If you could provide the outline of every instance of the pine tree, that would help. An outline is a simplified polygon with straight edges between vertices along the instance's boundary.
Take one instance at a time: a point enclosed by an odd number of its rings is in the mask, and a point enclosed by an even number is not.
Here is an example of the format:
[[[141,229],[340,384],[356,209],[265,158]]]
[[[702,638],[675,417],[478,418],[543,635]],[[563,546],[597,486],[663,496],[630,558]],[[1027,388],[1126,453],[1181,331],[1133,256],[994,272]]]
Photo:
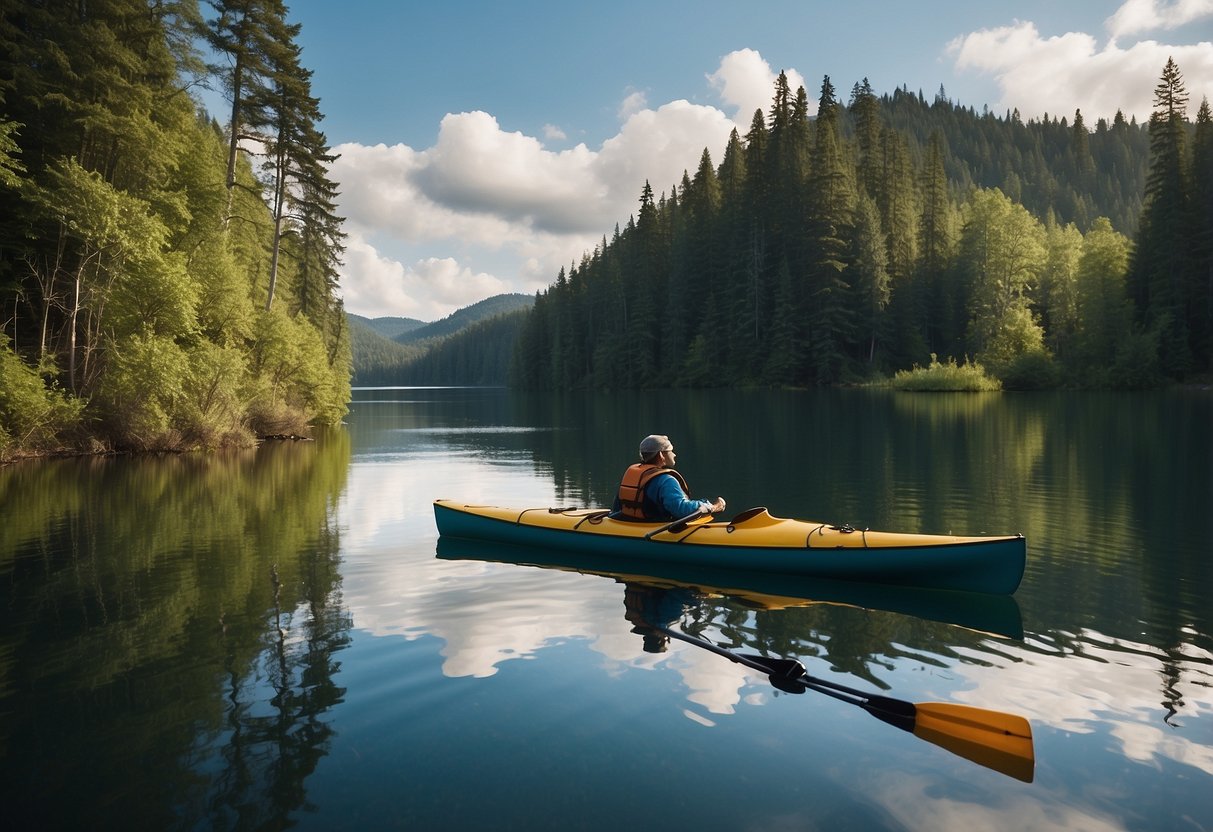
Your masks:
[[[274,53],[281,48],[281,38],[275,37],[285,23],[286,10],[280,0],[207,0],[218,16],[208,21],[210,45],[215,54],[227,59],[227,64],[213,64],[210,71],[220,78],[231,105],[228,127],[229,145],[226,184],[229,194],[229,216],[233,189],[237,184],[237,161],[242,140],[261,141],[273,119],[269,107],[273,97],[269,79],[273,75]]]
[[[918,266],[909,285],[900,283],[894,287],[894,299],[899,309],[901,339],[907,348],[902,360],[923,361],[928,351],[944,353],[962,331],[966,305],[964,297],[949,284],[954,245],[953,232],[953,214],[945,168],[947,149],[943,133],[937,129],[931,135],[921,176],[922,205],[919,226],[919,255]]]
[[[1191,179],[1193,186],[1190,215],[1193,264],[1191,285],[1192,343],[1198,367],[1206,371],[1213,368],[1213,114],[1207,97],[1202,100],[1197,115],[1193,143]]]
[[[886,337],[886,310],[890,298],[892,281],[886,266],[886,247],[882,235],[878,209],[871,197],[861,193],[858,198],[856,213],[856,224],[851,259],[857,298],[862,305],[860,311],[863,332],[867,342],[862,359],[870,365],[874,363],[878,346]]]
[[[1079,184],[1090,187],[1095,171],[1095,165],[1090,149],[1090,139],[1080,110],[1076,109],[1071,133],[1072,139],[1071,148]]]
[[[744,305],[738,315],[732,359],[733,370],[739,376],[766,356],[765,341],[770,318],[771,298],[769,287],[772,281],[768,274],[768,217],[770,206],[768,183],[766,174],[767,144],[766,124],[761,110],[756,110],[750,128],[745,137],[744,168],[746,172],[743,206],[745,229],[745,244],[742,255],[744,274]]]
[[[809,180],[809,218],[807,226],[809,259],[805,266],[807,279],[804,290],[808,303],[807,321],[808,368],[809,377],[821,384],[833,383],[840,378],[846,361],[847,347],[855,342],[854,305],[847,270],[848,242],[853,232],[855,189],[852,173],[844,162],[844,151],[838,123],[838,106],[830,79],[826,75],[822,85]]]
[[[879,191],[882,163],[880,151],[880,143],[883,131],[880,124],[879,103],[866,76],[860,84],[856,84],[852,91],[850,107],[855,125],[855,132],[858,154],[858,182],[861,192],[875,198]]]
[[[1155,107],[1150,120],[1150,166],[1140,230],[1130,272],[1130,294],[1145,325],[1160,332],[1159,357],[1163,372],[1175,378],[1181,377],[1191,368],[1192,362],[1188,340],[1190,329],[1187,310],[1190,278],[1193,269],[1187,237],[1188,231],[1189,189],[1184,146],[1186,128],[1184,118],[1187,96],[1179,69],[1172,59],[1168,59],[1155,92]]]

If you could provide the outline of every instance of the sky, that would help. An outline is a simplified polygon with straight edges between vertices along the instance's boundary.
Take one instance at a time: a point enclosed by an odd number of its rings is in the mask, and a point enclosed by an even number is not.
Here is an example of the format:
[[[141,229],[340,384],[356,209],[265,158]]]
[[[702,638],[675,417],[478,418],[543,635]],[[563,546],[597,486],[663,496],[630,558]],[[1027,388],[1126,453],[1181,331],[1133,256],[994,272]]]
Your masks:
[[[628,0],[588,4],[557,0],[342,0],[287,0],[324,118],[320,126],[340,157],[332,166],[348,237],[340,281],[347,311],[369,317],[402,316],[431,322],[494,294],[542,290],[635,214],[644,182],[666,194],[707,150],[717,165],[734,126],[744,135],[757,108],[769,111],[775,78],[781,70],[816,103],[825,75],[845,103],[854,84],[867,78],[878,95],[903,86],[932,100],[939,91],[958,104],[1003,114],[1017,108],[1024,119],[1082,113],[1088,128],[1119,110],[1141,122],[1149,118],[1154,87],[1169,56],[1176,59],[1190,97],[1189,118],[1205,96],[1213,100],[1213,0],[1023,0],[1015,3],[956,0],[818,2],[814,0]]]

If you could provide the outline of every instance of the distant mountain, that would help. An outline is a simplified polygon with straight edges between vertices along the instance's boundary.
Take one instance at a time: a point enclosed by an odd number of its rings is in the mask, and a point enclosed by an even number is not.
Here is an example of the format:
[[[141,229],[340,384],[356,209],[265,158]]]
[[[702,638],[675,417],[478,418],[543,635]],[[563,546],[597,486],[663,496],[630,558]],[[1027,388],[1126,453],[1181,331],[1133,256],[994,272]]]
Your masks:
[[[516,309],[477,321],[452,335],[435,341],[433,347],[401,369],[396,383],[406,385],[506,385],[516,341],[529,313],[529,309]]]
[[[503,384],[518,332],[526,313],[534,305],[534,297],[522,294],[506,294],[492,297],[456,311],[442,320],[428,324],[408,318],[368,318],[348,313],[353,357],[353,384],[358,385],[466,384]]]
[[[530,309],[534,304],[534,296],[514,293],[494,296],[459,310],[436,322],[407,331],[393,337],[394,342],[405,344],[411,344],[451,335],[480,321],[503,314],[523,309]]]
[[[405,317],[388,317],[370,318],[350,313],[348,317],[352,322],[356,321],[368,327],[381,336],[388,339],[393,339],[408,332],[427,326],[427,322]]]
[[[373,325],[373,321],[350,313],[348,317],[352,355],[353,384],[374,384],[379,382],[374,380],[413,362],[425,352],[424,348],[412,345],[402,345],[379,333]]]

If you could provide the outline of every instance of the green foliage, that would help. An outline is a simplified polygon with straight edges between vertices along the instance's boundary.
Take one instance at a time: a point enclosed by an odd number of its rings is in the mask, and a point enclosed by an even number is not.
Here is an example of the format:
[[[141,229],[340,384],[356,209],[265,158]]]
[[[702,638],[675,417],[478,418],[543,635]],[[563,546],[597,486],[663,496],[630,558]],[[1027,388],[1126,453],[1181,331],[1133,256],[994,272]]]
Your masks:
[[[108,351],[108,365],[97,390],[96,401],[106,415],[108,430],[117,445],[142,450],[180,447],[183,443],[181,412],[185,404],[185,382],[189,375],[189,356],[172,339],[149,331],[112,343]]]
[[[1002,386],[999,380],[988,376],[981,365],[966,358],[963,364],[957,365],[955,359],[950,357],[943,363],[939,362],[936,355],[932,354],[929,365],[925,367],[916,366],[911,370],[899,370],[889,384],[896,390],[919,392],[986,392],[1000,390]]]
[[[1023,122],[1016,113],[1003,119],[957,106],[941,97],[930,103],[901,89],[878,99],[866,83],[855,87],[849,109],[839,105],[828,77],[823,81],[819,117],[811,124],[803,114],[803,91],[791,91],[785,77],[776,81],[770,112],[756,112],[748,134],[732,137],[714,177],[702,156],[698,170],[658,197],[647,183],[641,193],[638,215],[541,293],[519,341],[513,383],[538,388],[748,385],[828,384],[909,367],[932,353],[947,358],[974,355],[1009,386],[1033,387],[1090,382],[1097,362],[1109,367],[1120,342],[1103,337],[1111,330],[1123,338],[1135,324],[1104,313],[1083,294],[1082,264],[1088,235],[1096,252],[1136,228],[1146,176],[1148,134],[1119,115],[1089,131],[1079,112],[1072,127],[1064,117]],[[1187,331],[1193,346],[1213,342],[1213,305],[1189,301],[1183,326],[1173,313],[1165,326],[1139,322],[1136,332],[1156,334],[1161,349]],[[1109,282],[1124,279],[1114,259],[1100,268]],[[1140,359],[1151,336],[1142,335],[1133,354]],[[1213,137],[1207,112],[1197,135]],[[1195,222],[1193,239],[1213,239]]]
[[[223,346],[201,338],[187,351],[189,370],[185,380],[180,421],[182,431],[189,445],[210,448],[250,444],[253,436],[246,422],[247,388],[250,382],[245,351],[236,346]]]
[[[348,377],[340,376],[329,363],[325,347],[319,334],[303,316],[291,316],[278,306],[259,314],[256,326],[256,339],[251,358],[251,368],[255,376],[250,411],[250,424],[258,434],[304,433],[307,424],[299,414],[310,413],[322,424],[336,424],[347,411],[349,396]]]
[[[1035,390],[1050,389],[1058,386],[1062,378],[1062,372],[1050,353],[1042,347],[1033,347],[1019,353],[999,370],[998,375],[1004,390]]]
[[[1107,387],[1113,384],[1109,358],[1115,356],[1122,347],[1126,333],[1131,333],[1133,312],[1125,290],[1125,276],[1129,255],[1129,241],[1112,229],[1107,219],[1100,218],[1086,238],[1079,261],[1076,279],[1078,321],[1072,365],[1083,386]]]
[[[56,448],[68,443],[69,439],[79,428],[84,402],[54,387],[47,387],[36,370],[26,365],[10,348],[7,336],[0,332],[0,462],[20,452],[35,452]]]
[[[53,391],[60,384],[88,407],[79,420],[45,411],[34,396],[11,394],[5,441],[11,450],[44,451],[69,438],[60,430],[29,427],[77,422],[97,431],[109,446],[157,450],[250,443],[267,410],[300,432],[310,423],[338,421],[349,395],[350,342],[335,280],[342,235],[332,208],[336,192],[323,166],[331,158],[315,125],[321,116],[295,41],[300,29],[285,23],[283,4],[215,3],[213,52],[234,61],[217,72],[239,100],[226,135],[180,88],[183,77],[202,81],[196,40],[201,22],[195,3],[154,4],[117,0],[99,4],[19,2],[5,11],[0,31],[0,90],[6,107],[0,126],[0,331],[17,366],[37,364]],[[276,344],[280,361],[263,361],[257,310],[276,293],[287,324],[278,328],[296,345]],[[270,164],[256,164],[233,136],[261,139],[248,145],[271,153]],[[237,61],[245,59],[243,80],[231,87]],[[265,189],[254,173],[273,173]]]
[[[395,383],[409,385],[503,385],[507,382],[512,358],[512,348],[525,322],[528,310],[522,309],[481,320],[437,343],[421,356],[394,374]]]
[[[21,181],[21,176],[26,170],[17,157],[20,149],[14,138],[19,126],[12,122],[0,118],[0,185],[10,188],[17,188]]]
[[[971,343],[983,361],[992,365],[1007,364],[1019,355],[1041,347],[1044,335],[1029,309],[1029,291],[1034,289],[1046,260],[1045,232],[1038,222],[1024,209],[996,190],[976,192],[967,205],[959,255],[972,289],[969,328]]]

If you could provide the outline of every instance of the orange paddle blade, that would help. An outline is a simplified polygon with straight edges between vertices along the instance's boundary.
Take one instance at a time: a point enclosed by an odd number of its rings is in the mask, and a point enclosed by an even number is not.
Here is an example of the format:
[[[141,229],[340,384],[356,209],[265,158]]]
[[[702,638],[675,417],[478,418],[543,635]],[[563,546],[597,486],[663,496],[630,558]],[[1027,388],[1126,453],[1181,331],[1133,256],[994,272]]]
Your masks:
[[[1019,716],[967,706],[947,703],[916,703],[915,736],[937,745],[957,755],[1025,782],[1032,782],[1034,774],[1034,754],[1031,727],[1027,720]]]

